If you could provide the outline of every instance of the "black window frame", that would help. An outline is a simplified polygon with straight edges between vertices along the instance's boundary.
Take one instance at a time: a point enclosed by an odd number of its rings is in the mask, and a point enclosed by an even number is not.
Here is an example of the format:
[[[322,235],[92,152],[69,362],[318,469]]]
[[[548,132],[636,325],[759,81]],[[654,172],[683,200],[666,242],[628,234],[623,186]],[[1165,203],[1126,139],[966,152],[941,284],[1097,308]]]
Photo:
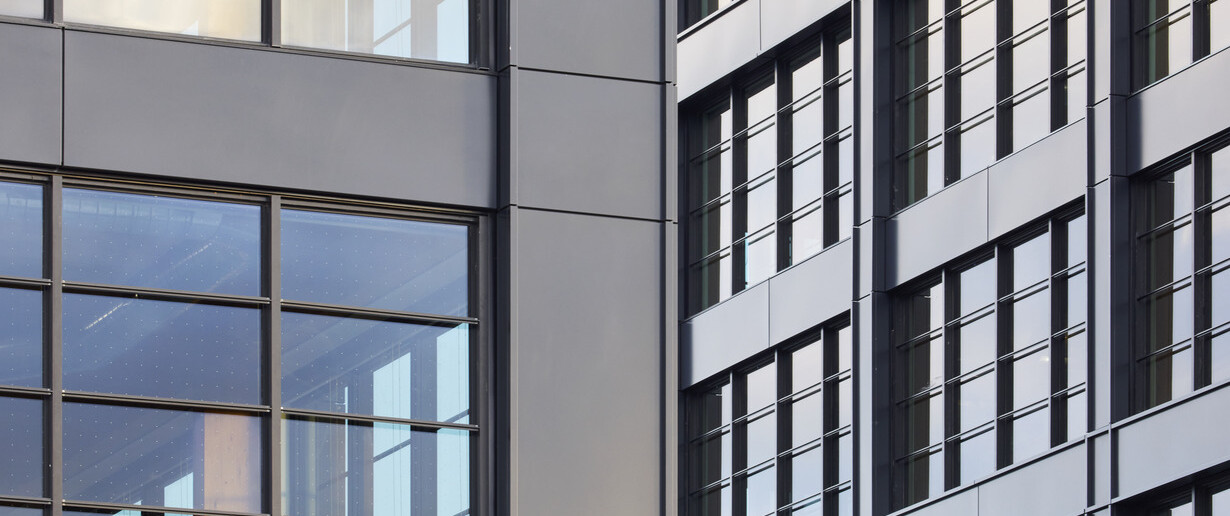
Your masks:
[[[1131,0],[1131,6],[1132,74],[1132,91],[1141,90],[1172,75],[1223,49],[1212,47],[1212,30],[1209,10],[1210,2],[1206,0],[1177,0],[1178,7],[1168,7],[1169,11],[1154,18],[1148,13],[1149,3],[1156,0]],[[1180,20],[1185,17],[1190,19],[1191,40],[1185,43],[1190,51],[1186,53],[1186,62],[1176,67],[1170,66],[1168,59],[1173,41],[1169,38],[1168,26],[1160,29],[1168,31],[1166,35],[1153,41],[1154,45],[1153,52],[1150,52],[1150,42],[1145,34],[1171,19]],[[1161,73],[1151,66],[1157,63],[1149,58],[1158,52],[1166,54],[1165,73]]]

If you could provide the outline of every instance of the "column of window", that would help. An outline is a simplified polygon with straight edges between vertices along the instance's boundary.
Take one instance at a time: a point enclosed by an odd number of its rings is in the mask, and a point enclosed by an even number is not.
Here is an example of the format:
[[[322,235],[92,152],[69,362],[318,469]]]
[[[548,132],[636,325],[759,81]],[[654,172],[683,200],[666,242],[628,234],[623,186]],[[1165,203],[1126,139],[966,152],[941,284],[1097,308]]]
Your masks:
[[[894,205],[901,209],[962,178],[978,172],[1005,155],[1025,147],[1061,127],[1084,116],[1085,98],[1085,1],[1051,2],[1016,0],[910,0],[896,17],[895,148]]]
[[[825,330],[821,338],[805,345],[778,350],[770,361],[727,373],[688,398],[686,431],[690,461],[689,515],[762,516],[774,514],[823,515],[852,515],[852,475],[853,453],[852,420],[852,370],[849,326],[838,330]]]
[[[1222,150],[1211,154],[1199,153],[1180,167],[1143,182],[1138,189],[1140,208],[1136,209],[1138,278],[1138,368],[1143,388],[1137,408],[1149,408],[1187,394],[1194,390],[1230,378],[1230,310],[1230,208],[1230,151]]]
[[[1133,76],[1135,88],[1142,88],[1167,76],[1208,55],[1230,46],[1230,4],[1227,0],[1133,0],[1132,11],[1132,24],[1135,55]]]
[[[899,431],[895,438],[898,502],[904,506],[941,494],[945,489],[975,481],[1000,468],[1042,453],[1054,445],[1085,435],[1085,320],[1086,290],[1084,216],[1065,215],[989,251],[970,265],[942,271],[939,278],[903,297],[898,306],[900,380],[894,394]]]

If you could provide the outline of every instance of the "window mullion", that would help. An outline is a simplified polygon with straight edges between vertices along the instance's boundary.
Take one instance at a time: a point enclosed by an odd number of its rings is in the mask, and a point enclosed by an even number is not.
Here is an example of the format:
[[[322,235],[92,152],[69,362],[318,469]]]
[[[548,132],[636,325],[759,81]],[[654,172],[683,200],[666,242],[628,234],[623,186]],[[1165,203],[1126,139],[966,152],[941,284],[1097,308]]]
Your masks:
[[[266,460],[267,475],[265,493],[267,497],[266,506],[271,514],[283,514],[281,495],[274,495],[275,491],[280,492],[283,482],[281,469],[282,457],[281,368],[281,261],[280,252],[281,226],[280,221],[281,197],[276,195],[270,198],[265,215],[265,235],[263,242],[265,259],[264,270],[266,294],[271,302],[266,309],[265,342],[266,399],[271,409],[268,425]],[[270,0],[275,3],[279,0]]]
[[[62,252],[63,200],[63,178],[57,175],[52,177],[46,195],[47,199],[45,215],[48,222],[44,232],[47,255],[45,259],[46,273],[51,280],[46,299],[47,312],[46,316],[45,339],[49,346],[47,365],[47,384],[50,389],[50,406],[44,409],[47,416],[47,459],[50,464],[49,485],[46,490],[51,500],[51,516],[61,516],[63,512],[64,489],[63,448],[63,332],[58,330],[63,324],[62,296],[63,290]]]

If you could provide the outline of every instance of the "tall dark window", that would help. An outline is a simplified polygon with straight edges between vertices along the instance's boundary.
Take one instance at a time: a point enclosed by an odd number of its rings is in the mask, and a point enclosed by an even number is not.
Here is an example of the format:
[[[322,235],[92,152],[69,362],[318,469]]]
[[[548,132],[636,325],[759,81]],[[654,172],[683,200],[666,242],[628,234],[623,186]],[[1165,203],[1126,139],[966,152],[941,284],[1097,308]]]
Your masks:
[[[849,326],[826,329],[804,344],[784,347],[751,365],[722,374],[688,393],[685,429],[689,444],[688,514],[694,516],[764,516],[774,514],[852,516],[853,416],[852,346]]]
[[[1158,175],[1152,175],[1137,185],[1135,203],[1137,282],[1137,314],[1134,334],[1137,338],[1137,370],[1140,375],[1138,409],[1149,408],[1187,394],[1196,389],[1230,379],[1230,273],[1230,168],[1230,149],[1210,153],[1198,152],[1187,156]]]
[[[5,314],[0,343],[0,507],[0,513],[65,514],[211,513],[230,514],[374,515],[398,513],[469,514],[478,423],[473,415],[476,318],[473,307],[475,218],[323,200],[4,173],[0,180],[0,302]]]
[[[695,24],[701,20],[733,3],[735,0],[680,0],[680,31],[681,31]]]
[[[1083,214],[1064,214],[942,272],[900,296],[896,315],[898,368],[894,398],[896,402],[896,486],[898,505],[909,505],[986,476],[997,469],[1042,453],[1053,446],[1083,436],[1086,430],[1086,316],[1088,275],[1086,271],[1086,226]]]
[[[1210,54],[1230,46],[1230,0],[1133,0],[1132,21],[1134,48],[1134,84],[1136,88],[1142,88],[1163,78]]]
[[[690,312],[698,312],[850,236],[853,222],[853,50],[848,28],[824,35],[740,80],[717,98],[709,97],[692,116],[684,115],[687,147],[688,231],[687,250]]]
[[[1060,127],[1084,117],[1085,94],[1086,5],[1083,0],[1036,1],[1032,0],[909,0],[896,15],[895,154],[894,206],[900,209],[986,167],[999,158],[1031,144]]]

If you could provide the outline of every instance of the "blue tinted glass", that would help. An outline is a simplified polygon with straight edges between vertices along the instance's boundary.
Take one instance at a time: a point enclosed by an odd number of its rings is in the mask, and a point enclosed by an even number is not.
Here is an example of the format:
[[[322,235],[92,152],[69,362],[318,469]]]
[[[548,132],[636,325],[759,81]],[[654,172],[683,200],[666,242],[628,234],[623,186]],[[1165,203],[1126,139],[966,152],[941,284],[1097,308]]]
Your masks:
[[[42,291],[10,289],[0,289],[0,313],[5,314],[0,319],[0,384],[30,387],[43,387],[43,368],[42,359],[43,337],[43,298]]]
[[[261,313],[256,309],[112,297],[66,294],[64,298],[64,389],[119,394],[256,404],[260,403]]]
[[[283,313],[282,374],[282,402],[285,407],[401,418],[469,423],[470,393],[469,329],[467,325],[451,326],[435,326],[291,313]]]
[[[88,190],[65,189],[63,194],[64,276],[66,280],[108,284],[259,296],[261,271],[261,225],[260,208],[256,206]]]
[[[286,210],[282,212],[282,261],[283,297],[287,299],[447,315],[467,315],[468,311],[468,230],[467,226],[327,213]]]
[[[470,514],[470,432],[455,430],[428,431],[390,423],[340,422],[325,420],[289,418],[285,420],[283,509],[286,514],[317,516],[352,514],[390,515],[394,514],[439,515]]]
[[[63,462],[65,499],[106,503],[131,504],[256,513],[262,512],[263,453],[261,418],[242,415],[71,403],[64,404]]]
[[[0,516],[42,516],[45,514],[43,510],[38,508],[20,507],[0,506]],[[72,515],[71,513],[65,512],[66,516]]]
[[[42,277],[43,250],[43,187],[36,185],[9,183],[0,183],[0,275],[28,277]]]
[[[44,464],[43,415],[42,400],[0,397],[0,462],[0,495],[9,495],[39,497],[44,496]],[[6,512],[18,508],[0,507],[0,516],[7,514]],[[12,514],[24,514],[19,511]]]

